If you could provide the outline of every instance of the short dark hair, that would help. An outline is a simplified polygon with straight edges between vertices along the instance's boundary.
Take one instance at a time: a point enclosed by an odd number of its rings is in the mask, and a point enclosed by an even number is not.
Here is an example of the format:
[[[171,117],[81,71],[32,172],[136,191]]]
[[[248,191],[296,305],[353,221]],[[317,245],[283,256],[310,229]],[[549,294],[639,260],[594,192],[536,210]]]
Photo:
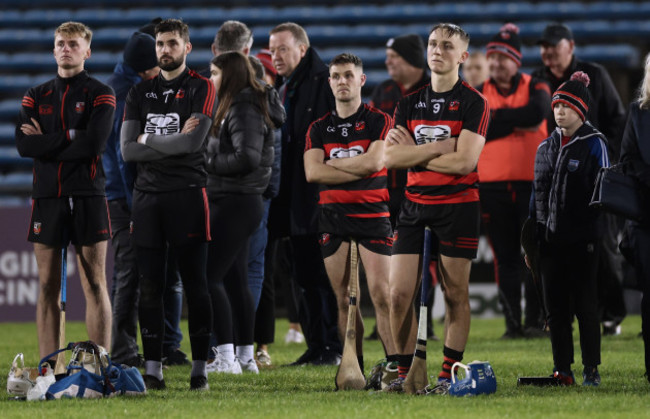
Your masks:
[[[176,32],[185,42],[189,42],[190,39],[189,34],[189,29],[188,25],[179,19],[166,19],[156,25],[155,32],[156,37],[159,33]]]
[[[461,40],[468,44],[470,41],[470,37],[468,33],[458,25],[451,23],[438,23],[430,30],[429,35],[435,31],[439,29],[443,30],[446,34],[448,38],[458,35]]]
[[[249,46],[252,40],[252,32],[244,23],[234,20],[230,20],[223,23],[215,35],[214,44],[215,48],[221,52],[240,51]]]
[[[363,69],[363,64],[361,58],[351,53],[341,53],[336,56],[330,61],[329,66],[330,67],[334,65],[349,64],[353,64],[354,66]]]
[[[270,31],[270,35],[281,32],[287,31],[291,33],[298,44],[303,44],[308,47],[310,46],[309,38],[306,32],[303,27],[295,23],[291,22],[286,22],[276,26]]]

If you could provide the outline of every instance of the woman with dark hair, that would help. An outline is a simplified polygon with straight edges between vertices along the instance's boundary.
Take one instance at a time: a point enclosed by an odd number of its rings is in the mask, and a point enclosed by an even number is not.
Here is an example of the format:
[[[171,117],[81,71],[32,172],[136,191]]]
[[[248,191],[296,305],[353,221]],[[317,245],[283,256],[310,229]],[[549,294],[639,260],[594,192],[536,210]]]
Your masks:
[[[218,344],[215,350],[215,361],[208,365],[208,372],[225,372],[239,374],[242,370],[258,373],[253,351],[253,339],[255,312],[254,302],[247,281],[247,265],[249,238],[259,224],[263,215],[262,194],[267,187],[271,174],[271,167],[274,159],[273,132],[277,119],[270,116],[264,87],[256,80],[254,72],[247,58],[239,52],[228,52],[215,57],[211,62],[211,80],[217,90],[219,101],[206,152],[206,164],[209,175],[207,188],[210,208],[211,241],[209,245],[207,271],[209,287],[213,305],[214,331]]]
[[[641,185],[640,194],[646,197],[650,196],[650,53],[645,60],[644,78],[640,87],[638,99],[630,105],[629,114],[622,141],[621,156],[621,162],[626,164],[626,170],[637,178]],[[643,292],[641,308],[642,324],[642,333],[644,341],[646,378],[650,381],[650,261],[648,257],[650,253],[650,209],[646,205],[646,216],[643,222],[628,221],[626,225],[626,231],[631,249],[632,259],[635,269],[639,286]]]

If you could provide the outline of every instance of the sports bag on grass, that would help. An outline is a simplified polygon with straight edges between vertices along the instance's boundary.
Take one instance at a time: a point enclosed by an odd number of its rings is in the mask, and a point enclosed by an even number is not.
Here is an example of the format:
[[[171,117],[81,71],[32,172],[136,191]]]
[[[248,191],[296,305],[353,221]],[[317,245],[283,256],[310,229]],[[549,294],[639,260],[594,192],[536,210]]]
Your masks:
[[[45,396],[49,400],[63,398],[94,398],[111,397],[119,395],[142,395],[146,393],[143,379],[139,371],[135,368],[112,363],[105,349],[99,347],[91,341],[70,343],[67,347],[56,352],[67,350],[73,350],[72,356],[67,368],[67,375],[54,383],[49,387]],[[54,354],[47,356],[44,360],[50,359]]]
[[[589,205],[631,220],[642,221],[645,216],[644,211],[644,202],[642,198],[640,182],[635,177],[625,173],[625,167],[622,163],[608,168],[601,168],[598,173],[591,201]]]

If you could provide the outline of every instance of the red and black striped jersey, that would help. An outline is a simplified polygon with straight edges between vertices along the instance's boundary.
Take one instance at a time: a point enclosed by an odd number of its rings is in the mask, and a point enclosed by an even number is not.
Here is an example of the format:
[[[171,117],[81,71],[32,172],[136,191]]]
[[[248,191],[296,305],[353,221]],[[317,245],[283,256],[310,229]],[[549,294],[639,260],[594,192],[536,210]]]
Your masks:
[[[158,134],[173,134],[181,132],[183,126],[193,113],[202,113],[210,118],[214,117],[216,97],[214,86],[211,81],[187,68],[180,75],[172,80],[166,80],[161,74],[136,85],[130,90],[126,100],[124,121],[135,120],[140,122],[143,133]],[[170,155],[158,160],[137,162],[137,175],[134,186],[137,190],[152,192],[180,190],[188,188],[205,187],[208,179],[203,155],[208,141],[204,141],[203,147],[197,152]]]
[[[401,100],[395,110],[394,121],[395,126],[402,125],[410,131],[418,145],[430,142],[459,136],[462,130],[465,129],[485,137],[490,119],[489,107],[485,98],[476,90],[460,78],[450,91],[439,93],[433,91],[428,85]],[[476,168],[467,175],[453,175],[440,173],[417,166],[408,169],[408,177],[405,195],[407,199],[417,203],[431,205],[470,202],[478,201],[478,173]]]
[[[34,158],[32,198],[71,196],[105,196],[105,179],[101,158],[113,124],[116,101],[113,89],[82,71],[73,77],[63,78],[59,76],[38,86],[29,89],[23,97],[19,122],[16,128],[16,146],[21,156]],[[36,120],[41,128],[42,134],[34,135],[25,135],[20,129],[22,124],[32,124],[32,119]]]
[[[366,153],[372,141],[383,141],[391,125],[391,117],[377,109],[362,103],[358,111],[346,119],[339,118],[333,110],[311,124],[306,137],[306,146],[305,151],[315,148],[324,149],[325,161],[340,158],[352,157]],[[320,205],[324,208],[344,214],[349,217],[364,218],[389,217],[386,167],[381,170],[362,179],[337,185],[320,185]]]

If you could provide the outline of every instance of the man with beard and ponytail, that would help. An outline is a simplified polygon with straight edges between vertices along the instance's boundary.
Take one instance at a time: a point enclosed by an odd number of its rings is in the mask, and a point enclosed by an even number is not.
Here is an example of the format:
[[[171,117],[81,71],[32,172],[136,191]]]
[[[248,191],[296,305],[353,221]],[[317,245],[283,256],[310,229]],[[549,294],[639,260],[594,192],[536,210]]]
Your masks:
[[[200,76],[186,66],[186,58],[192,49],[187,25],[180,20],[168,19],[156,25],[156,53],[161,71],[158,76],[138,84],[129,92],[121,134],[121,148],[125,161],[137,161],[137,174],[133,199],[133,236],[137,251],[141,292],[139,312],[145,364],[144,380],[148,390],[160,390],[166,387],[162,373],[162,344],[164,331],[163,292],[165,284],[166,242],[175,252],[186,296],[189,314],[189,333],[193,359],[190,383],[191,390],[208,390],[206,366],[212,322],[212,312],[206,277],[207,243],[210,239],[209,230],[209,213],[205,188],[207,179],[203,154],[215,107],[215,88],[209,80]]]
[[[479,160],[478,169],[480,176],[480,197],[482,218],[495,258],[495,276],[497,281],[501,306],[505,317],[506,329],[502,339],[545,336],[539,300],[532,278],[528,278],[524,284],[526,303],[525,323],[522,328],[522,278],[525,270],[520,251],[520,233],[527,216],[533,176],[534,157],[539,143],[547,137],[546,117],[550,103],[550,88],[543,81],[520,72],[522,53],[518,27],[510,22],[502,27],[487,45],[486,53],[490,76],[478,89],[486,98],[491,110],[491,121],[486,138],[486,143]]]

